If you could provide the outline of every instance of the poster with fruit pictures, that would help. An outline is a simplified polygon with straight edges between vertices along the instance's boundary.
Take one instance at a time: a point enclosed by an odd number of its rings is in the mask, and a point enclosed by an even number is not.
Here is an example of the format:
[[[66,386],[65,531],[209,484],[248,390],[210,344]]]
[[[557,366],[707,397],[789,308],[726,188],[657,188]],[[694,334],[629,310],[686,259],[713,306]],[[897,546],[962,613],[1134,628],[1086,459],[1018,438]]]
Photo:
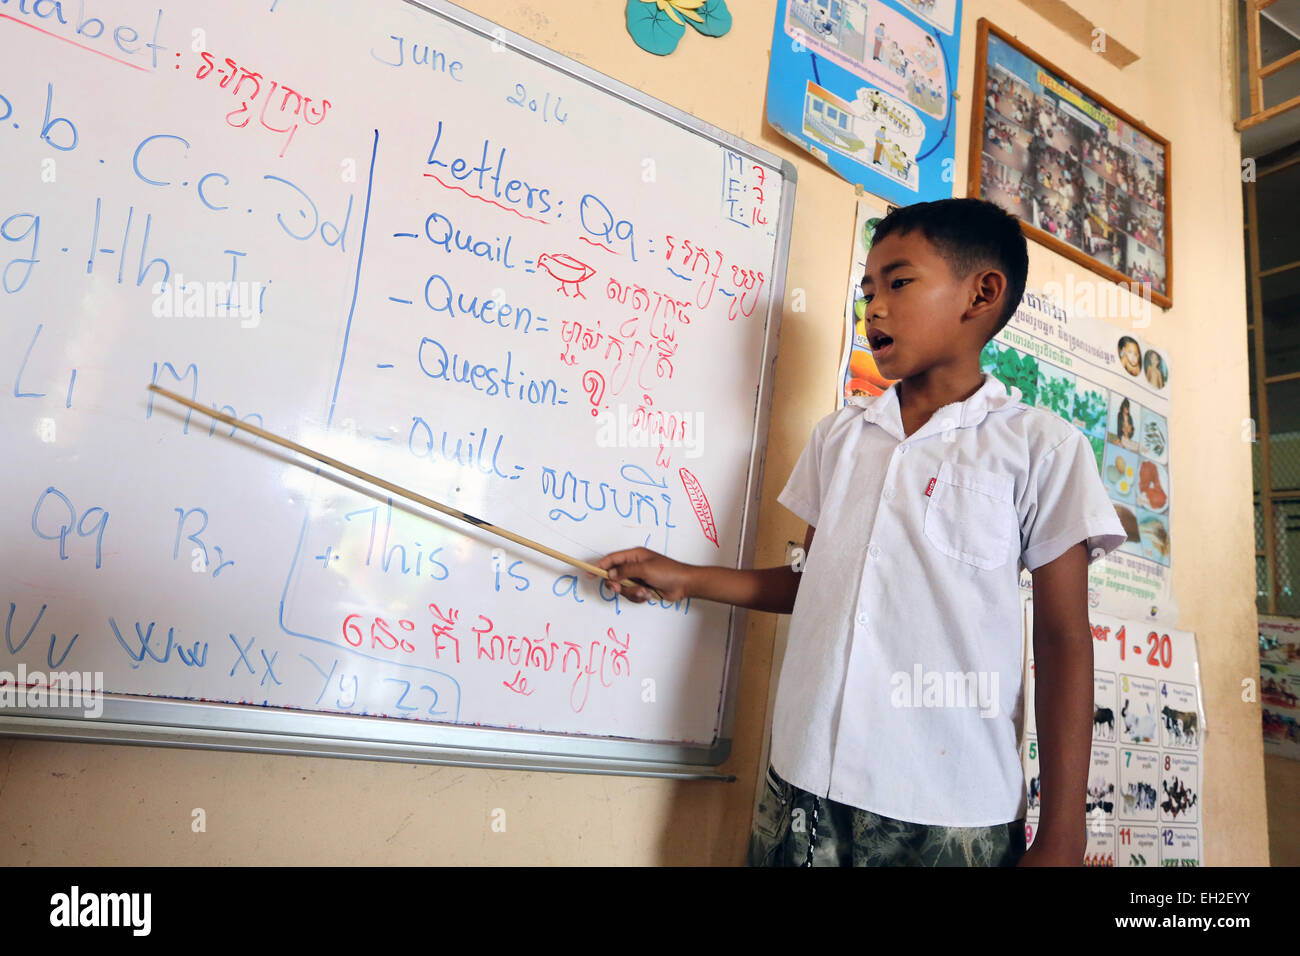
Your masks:
[[[1265,753],[1300,760],[1300,619],[1262,616],[1258,620],[1260,655],[1260,693]]]
[[[1122,324],[1100,321],[1077,309],[1067,312],[1049,290],[1026,289],[1021,305],[1003,330],[985,346],[980,358],[981,370],[992,374],[1025,404],[1052,412],[1082,430],[1092,446],[1101,480],[1128,536],[1119,548],[1089,565],[1089,608],[1134,619],[1175,623],[1178,609],[1172,589],[1171,484],[1169,434],[1169,395],[1170,363],[1167,349],[1151,344],[1135,328],[1142,323],[1131,318]],[[1031,573],[1022,570],[1021,588],[1032,587]]]
[[[1202,790],[1205,723],[1194,633],[1095,612],[1090,614],[1094,657],[1092,749],[1085,802],[1088,836],[1085,865],[1122,867],[1203,866],[1203,833]],[[1037,734],[1035,708],[1035,672],[1032,638],[1032,596],[1024,595],[1026,660],[1024,685],[1024,730],[1021,751],[1027,785],[1026,837],[1030,845],[1037,830],[1043,794],[1040,779],[1042,744]]]

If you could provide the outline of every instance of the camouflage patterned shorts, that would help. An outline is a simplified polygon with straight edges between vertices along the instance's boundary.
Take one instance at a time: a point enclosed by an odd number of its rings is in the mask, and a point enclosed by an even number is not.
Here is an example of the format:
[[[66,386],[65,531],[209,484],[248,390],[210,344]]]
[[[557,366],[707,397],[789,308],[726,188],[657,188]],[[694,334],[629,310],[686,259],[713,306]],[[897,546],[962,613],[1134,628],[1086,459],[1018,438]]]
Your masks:
[[[1024,819],[996,826],[967,828],[923,825],[896,820],[875,813],[815,796],[781,779],[770,765],[750,839],[748,858],[749,866],[1015,866],[1026,850]]]

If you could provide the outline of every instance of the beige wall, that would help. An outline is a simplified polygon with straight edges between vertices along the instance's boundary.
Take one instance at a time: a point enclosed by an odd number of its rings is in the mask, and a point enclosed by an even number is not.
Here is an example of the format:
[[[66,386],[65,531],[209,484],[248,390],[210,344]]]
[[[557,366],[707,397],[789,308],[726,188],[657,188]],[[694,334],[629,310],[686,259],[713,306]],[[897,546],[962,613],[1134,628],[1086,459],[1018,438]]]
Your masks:
[[[1268,833],[1271,862],[1274,866],[1300,866],[1300,828],[1296,825],[1300,817],[1300,761],[1268,754],[1265,758],[1265,770],[1269,824]]]
[[[735,749],[725,769],[739,776],[734,784],[578,775],[498,772],[342,760],[16,741],[0,741],[0,863],[83,864],[337,863],[736,864],[743,862],[766,707],[776,617],[754,614],[746,643]],[[985,16],[1173,141],[1173,308],[1141,333],[1171,353],[1173,480],[1179,491],[1171,535],[1180,543],[1174,581],[1183,614],[1177,626],[1197,632],[1208,717],[1205,787],[1205,857],[1208,864],[1263,864],[1268,858],[1259,706],[1241,701],[1241,681],[1258,677],[1249,446],[1240,439],[1248,408],[1239,153],[1226,60],[1231,24],[1217,0],[1073,0],[1075,7],[1141,55],[1122,72],[1067,36],[1019,0],[965,0],[956,134],[958,194],[965,180],[976,19]],[[725,39],[706,39],[689,31],[675,54],[663,59],[638,51],[625,32],[622,0],[543,2],[539,0],[463,0],[465,7],[797,162],[800,177],[786,290],[806,289],[808,311],[784,316],[759,527],[758,564],[781,563],[787,539],[802,538],[803,526],[774,501],[814,422],[828,411],[841,340],[840,322],[854,215],[854,188],[787,146],[763,124],[764,93],[775,0],[730,0],[737,24]],[[1063,281],[1071,263],[1031,243],[1031,284]],[[207,834],[189,832],[194,807],[207,811]],[[507,810],[507,833],[491,832],[492,809]]]

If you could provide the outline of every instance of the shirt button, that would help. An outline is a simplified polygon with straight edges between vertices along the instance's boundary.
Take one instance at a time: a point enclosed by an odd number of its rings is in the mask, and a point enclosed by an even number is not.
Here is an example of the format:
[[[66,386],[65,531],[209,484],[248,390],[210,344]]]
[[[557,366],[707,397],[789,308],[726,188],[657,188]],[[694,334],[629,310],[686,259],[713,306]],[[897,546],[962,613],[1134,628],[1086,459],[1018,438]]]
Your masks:
[[[907,445],[904,444],[899,446],[898,450],[900,455],[905,454],[908,449]]]
[[[896,493],[894,488],[885,489],[884,496],[887,500],[892,500],[895,496]]]
[[[867,613],[861,612],[857,614],[856,619],[857,624],[864,626],[868,623],[868,618]]]
[[[881,550],[878,545],[872,544],[869,548],[869,553],[871,557],[876,558],[880,557]]]

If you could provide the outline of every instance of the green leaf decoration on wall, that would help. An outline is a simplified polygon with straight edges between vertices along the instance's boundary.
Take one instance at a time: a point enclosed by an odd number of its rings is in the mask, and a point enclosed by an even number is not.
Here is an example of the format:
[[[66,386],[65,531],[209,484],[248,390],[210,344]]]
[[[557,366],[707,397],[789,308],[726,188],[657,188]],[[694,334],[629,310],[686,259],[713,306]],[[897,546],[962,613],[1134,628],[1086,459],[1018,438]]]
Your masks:
[[[660,56],[673,52],[684,34],[687,22],[704,36],[720,37],[729,31],[732,25],[732,18],[724,0],[627,0],[626,15],[628,31],[639,47]]]

